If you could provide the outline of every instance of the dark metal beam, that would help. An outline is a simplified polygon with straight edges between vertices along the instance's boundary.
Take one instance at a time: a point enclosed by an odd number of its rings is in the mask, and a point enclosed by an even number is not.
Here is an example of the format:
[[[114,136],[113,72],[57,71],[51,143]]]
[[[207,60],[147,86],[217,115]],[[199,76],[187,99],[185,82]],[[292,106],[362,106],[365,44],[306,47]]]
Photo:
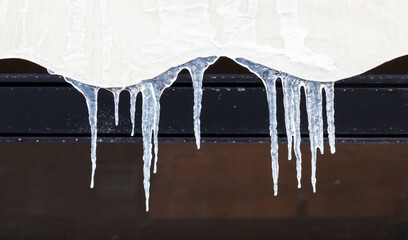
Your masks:
[[[43,74],[38,75],[28,74],[18,75],[0,74],[0,141],[88,141],[90,134],[86,105],[83,96],[60,77]],[[339,141],[350,142],[408,142],[408,75],[364,75],[337,82],[335,92],[335,110],[336,136]],[[261,142],[268,141],[268,117],[266,97],[262,82],[253,75],[206,75],[204,81],[203,107],[201,119],[203,142]],[[164,92],[161,101],[160,140],[168,142],[193,141],[192,107],[193,103],[193,92],[188,74],[181,74],[175,84]],[[130,137],[131,126],[129,116],[129,95],[126,91],[121,95],[120,112],[120,123],[118,127],[114,126],[113,98],[110,92],[101,90],[99,94],[99,104],[98,121],[100,141],[109,142],[141,142],[141,104],[141,97],[138,98],[136,118],[136,137]],[[282,97],[282,91],[278,83],[278,131],[281,141],[285,141],[285,130]],[[303,139],[307,141],[307,117],[303,98],[301,107]]]

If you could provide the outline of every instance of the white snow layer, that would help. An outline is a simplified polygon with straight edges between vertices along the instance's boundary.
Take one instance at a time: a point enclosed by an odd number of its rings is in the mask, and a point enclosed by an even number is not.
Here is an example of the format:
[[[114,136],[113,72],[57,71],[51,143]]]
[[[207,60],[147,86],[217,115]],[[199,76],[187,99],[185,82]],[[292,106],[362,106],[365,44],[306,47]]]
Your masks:
[[[408,20],[408,1],[404,0],[382,1],[378,0],[343,0],[333,1],[311,0],[122,0],[12,0],[0,0],[0,59],[9,58],[22,58],[36,63],[61,75],[86,84],[107,88],[131,86],[147,79],[151,79],[173,67],[181,65],[198,57],[213,56],[235,58],[240,57],[295,76],[306,80],[326,82],[330,82],[357,75],[383,63],[408,53],[408,28],[404,25]]]

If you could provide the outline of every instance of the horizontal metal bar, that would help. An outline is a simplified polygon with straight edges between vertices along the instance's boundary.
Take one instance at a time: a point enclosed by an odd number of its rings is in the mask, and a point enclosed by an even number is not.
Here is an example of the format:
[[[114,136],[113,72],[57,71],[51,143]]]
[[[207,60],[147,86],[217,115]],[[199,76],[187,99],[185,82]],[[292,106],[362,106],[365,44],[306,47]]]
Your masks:
[[[47,83],[50,86],[55,86],[55,84],[64,84],[64,86],[71,87],[71,85],[65,82],[64,78],[58,75],[42,74],[0,74],[0,86],[7,86],[11,84],[17,86],[26,86],[23,84],[29,84],[33,83],[40,84],[36,86],[46,86]],[[408,75],[360,75],[335,82],[337,87],[354,86],[363,85],[364,87],[378,85],[389,86],[401,85],[408,86]],[[240,86],[240,84],[256,84],[263,85],[259,78],[252,74],[204,74],[204,84],[219,84],[223,86],[222,84],[236,84],[236,86]],[[178,86],[178,84],[191,84],[191,79],[189,73],[183,70],[179,75],[174,87]]]
[[[8,137],[0,136],[0,142],[30,142],[45,143],[50,142],[63,143],[90,142],[90,136],[12,136]],[[201,139],[201,143],[267,143],[271,141],[269,136],[258,137],[238,135],[233,137],[229,136],[213,136],[209,137],[204,135]],[[408,143],[408,137],[393,136],[385,137],[379,137],[375,136],[371,137],[367,136],[363,137],[356,136],[336,137],[336,142],[339,143]],[[130,137],[118,136],[114,135],[108,136],[98,136],[98,143],[142,143],[142,138],[139,133],[137,136]],[[195,143],[195,140],[193,136],[168,135],[166,136],[159,135],[159,143]],[[288,142],[286,136],[279,136],[279,142],[284,143]],[[306,143],[309,142],[308,137],[302,137],[302,142]],[[328,142],[327,136],[323,141]]]
[[[44,78],[25,75],[21,79],[16,75],[8,78],[2,73],[0,80],[0,141],[76,141],[88,141],[90,132],[86,105],[83,96],[60,77],[43,74]],[[404,75],[378,76],[362,76],[338,83],[335,89],[336,133],[338,141],[351,142],[406,142],[408,138],[408,77]],[[265,91],[260,80],[252,75],[209,75],[203,80],[209,82],[204,88],[202,119],[201,117],[203,141],[212,142],[268,142],[268,112]],[[175,85],[164,91],[161,102],[160,140],[166,142],[193,141],[192,107],[193,103],[193,89],[187,85],[188,75],[181,75]],[[98,120],[100,141],[109,142],[139,142],[141,137],[130,137],[131,124],[129,117],[129,93],[123,92],[121,96],[120,113],[120,126],[114,126],[113,95],[107,91],[100,91]],[[282,90],[278,87],[278,131],[281,141],[285,141],[285,133]],[[301,114],[302,118],[301,131],[307,141],[307,116],[305,110],[304,96],[302,96]],[[136,135],[141,133],[141,99],[139,95],[136,116]],[[15,83],[12,79],[18,79]],[[249,81],[258,82],[254,84]]]

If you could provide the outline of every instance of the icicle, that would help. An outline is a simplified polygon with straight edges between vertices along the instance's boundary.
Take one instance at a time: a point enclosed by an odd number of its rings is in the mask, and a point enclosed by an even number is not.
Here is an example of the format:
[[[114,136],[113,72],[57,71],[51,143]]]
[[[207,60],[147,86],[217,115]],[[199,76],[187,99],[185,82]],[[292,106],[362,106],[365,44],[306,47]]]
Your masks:
[[[323,154],[322,90],[324,87],[326,97],[329,140],[331,152],[335,153],[334,100],[334,83],[321,83],[303,80],[274,70],[241,58],[236,58],[236,62],[246,67],[261,79],[265,86],[268,100],[271,146],[272,172],[274,187],[274,194],[277,195],[278,191],[279,164],[278,159],[278,141],[276,111],[276,80],[281,77],[284,96],[285,120],[286,131],[288,140],[288,159],[292,158],[292,143],[297,160],[296,164],[297,172],[298,186],[300,188],[302,156],[300,150],[301,135],[300,130],[300,92],[302,85],[305,90],[309,131],[312,156],[312,174],[311,178],[314,192],[316,191],[316,154],[318,147]],[[192,77],[194,89],[194,128],[197,147],[200,148],[200,117],[202,97],[202,81],[204,72],[208,66],[216,61],[217,57],[208,57],[206,58],[198,58],[180,66],[172,68],[153,79],[143,81],[139,84],[128,87],[131,97],[131,106],[130,110],[132,125],[132,137],[134,133],[136,100],[139,90],[142,92],[142,125],[143,147],[143,158],[144,164],[143,168],[144,178],[143,182],[145,191],[146,203],[146,211],[149,211],[149,200],[150,174],[152,158],[152,136],[153,138],[155,159],[154,166],[154,173],[157,173],[158,151],[158,137],[160,113],[160,98],[163,91],[173,83],[182,69],[188,69]],[[99,88],[77,82],[68,78],[64,78],[85,96],[88,108],[92,136],[91,147],[92,172],[91,181],[91,188],[93,188],[96,165],[97,121],[97,97]],[[115,124],[118,125],[119,118],[118,113],[120,93],[124,88],[112,88],[115,105]],[[54,74],[50,69],[49,74]]]
[[[322,83],[303,80],[287,74],[278,72],[274,70],[241,58],[236,58],[236,62],[247,68],[256,75],[263,80],[267,92],[270,117],[271,152],[272,164],[272,172],[274,184],[274,193],[277,194],[277,188],[279,170],[278,159],[277,125],[276,120],[276,91],[275,86],[276,78],[281,77],[284,96],[285,122],[288,145],[288,158],[292,159],[292,143],[297,160],[296,163],[298,186],[300,189],[301,185],[302,157],[300,149],[301,138],[300,125],[300,91],[302,87],[305,88],[311,152],[312,156],[311,162],[312,168],[311,180],[314,193],[316,190],[316,153],[318,148],[322,154],[324,150],[322,106],[322,89],[325,89],[327,101],[327,113],[329,140],[332,153],[335,151],[334,102],[334,83]]]
[[[97,102],[98,92],[100,88],[93,86],[84,84],[76,81],[69,78],[64,79],[71,84],[75,88],[83,94],[86,100],[89,116],[89,122],[91,129],[91,154],[92,170],[90,188],[94,188],[94,178],[96,167],[96,158],[97,136]]]
[[[262,65],[254,63],[242,58],[239,58],[235,60],[240,64],[246,67],[263,81],[266,89],[269,111],[269,121],[270,125],[269,127],[271,142],[271,150],[272,168],[272,172],[274,188],[274,195],[276,196],[278,192],[279,165],[278,158],[278,137],[277,130],[276,107],[276,79],[280,77],[280,72],[268,68]]]
[[[125,89],[123,88],[112,88],[110,89],[113,95],[114,99],[115,117],[115,125],[118,126],[119,122],[119,109],[120,93]]]
[[[130,116],[132,125],[131,136],[134,136],[135,123],[135,119],[136,105],[137,96],[140,90],[140,86],[138,85],[134,85],[127,88],[129,90],[130,94]]]
[[[296,158],[297,159],[296,163],[298,186],[298,188],[302,188],[301,187],[302,157],[300,147],[301,140],[300,125],[300,91],[302,86],[304,86],[304,81],[297,78],[291,75],[283,74],[282,79],[282,85],[284,97],[285,122],[287,139],[288,143],[288,159],[291,160],[292,146],[292,139]]]
[[[197,149],[200,149],[200,144],[201,140],[200,137],[201,133],[200,128],[200,118],[202,106],[202,93],[203,95],[202,86],[203,78],[205,70],[212,64],[217,60],[217,57],[210,57],[206,58],[200,58],[194,61],[189,62],[185,66],[190,72],[193,84],[194,92],[194,105],[193,109],[194,131]]]
[[[269,128],[271,140],[271,150],[272,166],[274,185],[274,195],[276,196],[278,193],[278,181],[279,173],[278,150],[278,138],[277,134],[276,105],[276,90],[275,86],[278,76],[273,74],[269,75],[263,79],[266,85],[267,96],[269,109],[269,121],[270,125]]]
[[[182,67],[175,67],[151,80],[143,81],[140,85],[140,89],[142,93],[142,97],[143,101],[142,106],[142,125],[143,147],[143,157],[144,165],[143,170],[144,178],[143,182],[144,186],[146,202],[146,211],[149,211],[149,200],[150,178],[150,173],[152,157],[152,136],[153,134],[154,141],[155,163],[154,172],[157,172],[158,150],[158,135],[159,125],[160,103],[160,97],[163,91],[175,81],[179,72],[181,71]]]
[[[327,121],[328,129],[327,127],[329,141],[330,149],[332,154],[334,154],[336,150],[335,147],[335,134],[334,113],[334,83],[323,83],[323,86],[325,90],[326,102],[326,107]]]
[[[152,121],[154,118],[156,103],[154,95],[155,95],[153,87],[150,82],[144,82],[141,84],[142,100],[143,98],[142,109],[142,125],[143,147],[143,160],[144,164],[143,169],[144,178],[143,182],[145,193],[146,207],[146,211],[150,210],[149,209],[149,198],[150,178],[150,174],[152,155],[151,150],[152,152],[152,134],[154,126],[154,121]]]
[[[311,156],[312,157],[311,162],[311,180],[313,188],[313,192],[316,192],[316,157],[317,149],[320,149],[322,155],[324,151],[323,128],[322,103],[322,83],[317,82],[307,81],[305,87],[306,85],[306,104],[308,119],[308,125],[310,142]]]
[[[162,94],[164,90],[168,87],[176,80],[179,73],[183,67],[179,66],[170,69],[166,72],[162,74],[151,80],[145,81],[150,83],[153,89],[155,105],[153,117],[152,119],[153,123],[153,133],[154,151],[155,157],[153,173],[157,173],[158,151],[158,134],[159,130],[160,110],[160,99]]]
[[[152,84],[154,91],[155,95],[155,99],[156,105],[155,103],[154,118],[153,136],[154,146],[154,151],[155,157],[153,173],[157,173],[158,152],[158,133],[159,129],[160,111],[160,99],[163,89],[163,85],[157,82],[153,81],[152,80]]]
[[[194,119],[196,142],[196,144],[198,140],[198,147],[199,149],[200,135],[200,116],[201,106],[202,90],[201,90],[203,75],[206,69],[213,63],[217,60],[217,57],[211,56],[212,57],[198,58],[193,60],[183,65],[176,67],[170,69],[166,72],[149,81],[152,83],[155,93],[156,106],[155,113],[155,118],[153,131],[155,160],[154,163],[154,168],[153,172],[157,174],[158,150],[158,137],[160,114],[160,98],[164,90],[170,86],[176,80],[179,73],[184,68],[188,69],[192,76],[193,83],[195,91],[194,114]],[[196,81],[199,84],[195,84]],[[195,93],[198,91],[200,93]],[[198,132],[196,131],[198,128]]]
[[[149,207],[148,206],[150,182],[150,171],[152,155],[151,153],[152,147],[151,139],[153,134],[154,151],[155,157],[153,173],[157,173],[158,151],[158,138],[160,114],[160,98],[164,90],[172,84],[176,80],[179,73],[183,68],[187,68],[188,70],[196,75],[196,72],[200,73],[205,71],[206,68],[218,58],[216,57],[209,57],[205,58],[198,58],[180,66],[169,69],[169,70],[153,79],[141,82],[141,89],[143,97],[142,112],[142,129],[144,152],[143,160],[144,162],[144,184],[146,200],[146,210],[148,211]],[[197,79],[197,81],[203,81],[198,79]]]

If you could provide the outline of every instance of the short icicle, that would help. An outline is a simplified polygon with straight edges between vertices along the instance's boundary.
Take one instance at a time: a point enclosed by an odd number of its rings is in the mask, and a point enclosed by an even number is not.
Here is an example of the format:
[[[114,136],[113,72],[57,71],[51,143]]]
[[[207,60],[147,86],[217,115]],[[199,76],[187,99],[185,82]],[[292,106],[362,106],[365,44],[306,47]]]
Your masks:
[[[130,94],[130,116],[132,125],[131,136],[134,136],[135,122],[136,104],[137,96],[140,90],[140,86],[138,85],[133,85],[127,88]]]
[[[114,102],[115,118],[115,126],[118,126],[119,122],[119,107],[120,95],[124,88],[111,88],[110,90],[112,93],[114,98]]]
[[[202,105],[202,97],[203,93],[202,86],[203,78],[205,70],[219,58],[216,57],[209,57],[205,58],[199,58],[186,64],[185,66],[190,73],[192,79],[194,91],[194,101],[193,112],[194,128],[194,132],[197,149],[200,149],[201,137],[200,117],[201,113]]]
[[[69,78],[64,79],[84,95],[87,104],[89,116],[89,122],[91,129],[91,154],[92,170],[90,188],[94,188],[94,179],[96,167],[96,158],[97,136],[97,102],[98,92],[100,88],[93,86],[81,83]]]
[[[326,105],[327,123],[328,127],[327,129],[330,148],[332,154],[334,154],[336,150],[335,147],[335,134],[334,113],[334,83],[323,83],[323,86],[325,91],[326,101]]]
[[[291,160],[292,156],[292,139],[293,141],[293,148],[295,153],[296,159],[296,168],[297,172],[298,188],[301,188],[302,164],[302,156],[300,148],[301,143],[300,120],[300,93],[301,87],[305,85],[304,81],[293,76],[286,74],[282,74],[281,78],[284,98],[284,104],[285,120],[286,132],[288,144],[288,159]]]
[[[266,67],[262,65],[254,63],[242,58],[237,58],[236,61],[240,64],[246,67],[263,81],[266,89],[267,97],[269,112],[269,129],[271,141],[271,151],[272,169],[272,173],[274,189],[274,195],[276,196],[278,193],[279,163],[278,160],[278,144],[277,123],[277,119],[276,115],[277,111],[276,104],[276,82],[277,78],[279,78],[281,73],[272,69]]]

